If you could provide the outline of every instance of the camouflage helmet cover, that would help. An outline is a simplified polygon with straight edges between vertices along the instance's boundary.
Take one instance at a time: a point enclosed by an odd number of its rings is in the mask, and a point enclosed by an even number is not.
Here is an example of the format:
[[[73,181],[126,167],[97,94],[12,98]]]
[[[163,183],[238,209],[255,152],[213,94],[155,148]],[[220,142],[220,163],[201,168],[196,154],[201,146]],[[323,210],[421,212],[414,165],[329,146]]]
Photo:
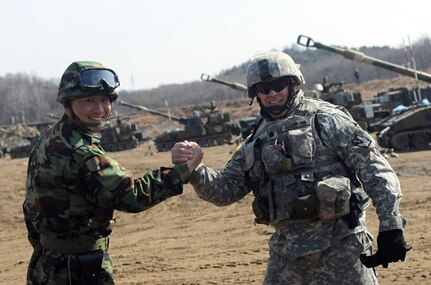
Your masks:
[[[252,86],[256,84],[269,79],[287,76],[295,78],[296,85],[304,84],[305,82],[303,75],[299,69],[299,65],[296,64],[290,56],[283,52],[277,51],[270,51],[259,55],[254,58],[248,67],[247,72],[247,78],[248,96],[252,99],[255,95]]]
[[[98,95],[104,95],[109,97],[113,101],[117,100],[118,94],[115,90],[107,93],[97,93],[80,90],[79,88],[76,88],[76,84],[75,80],[76,76],[80,74],[84,70],[88,69],[101,68],[105,68],[101,63],[93,61],[75,61],[67,67],[63,74],[59,84],[57,102],[64,103],[70,100],[75,98],[91,96]],[[72,88],[68,89],[67,87],[69,84]]]

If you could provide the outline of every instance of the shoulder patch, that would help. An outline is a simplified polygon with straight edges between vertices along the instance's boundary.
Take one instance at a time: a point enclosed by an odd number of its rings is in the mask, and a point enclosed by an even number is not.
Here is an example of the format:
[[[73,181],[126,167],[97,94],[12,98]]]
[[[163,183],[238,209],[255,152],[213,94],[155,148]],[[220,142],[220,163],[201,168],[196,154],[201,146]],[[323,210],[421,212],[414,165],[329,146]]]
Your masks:
[[[353,137],[352,142],[352,144],[355,146],[367,148],[370,147],[370,146],[372,142],[370,139],[364,136],[357,134]]]

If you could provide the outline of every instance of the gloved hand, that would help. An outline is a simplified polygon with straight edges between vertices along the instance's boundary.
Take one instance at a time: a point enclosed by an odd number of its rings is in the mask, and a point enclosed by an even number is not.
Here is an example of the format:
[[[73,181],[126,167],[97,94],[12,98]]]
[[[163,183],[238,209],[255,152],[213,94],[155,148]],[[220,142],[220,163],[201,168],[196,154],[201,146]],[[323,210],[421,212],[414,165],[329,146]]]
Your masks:
[[[381,265],[385,268],[388,268],[388,263],[401,261],[405,261],[406,252],[413,248],[404,241],[403,231],[399,229],[394,230],[380,232],[377,238],[377,243],[378,249],[376,253],[370,256],[366,256],[365,254],[360,255],[360,259],[363,264],[368,268],[375,267]]]

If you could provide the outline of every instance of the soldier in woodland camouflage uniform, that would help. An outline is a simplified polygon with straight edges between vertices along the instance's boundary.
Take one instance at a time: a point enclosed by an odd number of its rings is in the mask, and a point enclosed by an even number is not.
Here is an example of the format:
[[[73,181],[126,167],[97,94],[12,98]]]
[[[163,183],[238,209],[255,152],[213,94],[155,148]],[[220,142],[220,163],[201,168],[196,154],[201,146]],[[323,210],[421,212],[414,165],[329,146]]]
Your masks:
[[[72,63],[66,70],[61,79],[57,101],[64,106],[65,113],[59,121],[37,140],[29,158],[25,200],[23,205],[23,209],[29,240],[34,249],[28,268],[27,284],[114,284],[112,263],[108,254],[109,236],[115,223],[114,210],[136,213],[149,209],[168,198],[182,193],[183,184],[188,181],[190,173],[200,162],[202,153],[196,152],[195,158],[185,164],[179,164],[172,168],[161,167],[145,174],[139,178],[134,178],[130,172],[108,156],[100,145],[100,132],[106,123],[111,113],[111,104],[119,97],[115,90],[119,83],[118,78],[113,71],[96,62],[81,61]]]
[[[375,148],[375,143],[368,133],[361,129],[344,108],[319,100],[305,98],[303,92],[296,87],[305,82],[299,68],[287,54],[273,51],[257,56],[248,67],[247,75],[248,95],[253,100],[256,96],[261,108],[262,120],[221,172],[201,164],[192,172],[190,181],[199,197],[221,207],[236,202],[252,191],[255,197],[252,207],[256,217],[255,222],[275,226],[275,232],[269,240],[270,254],[264,284],[287,284],[292,285],[319,284],[378,284],[373,268],[381,263],[386,268],[389,262],[403,261],[410,247],[404,242],[403,231],[406,222],[399,212],[399,204],[402,195],[398,178],[388,163]],[[372,199],[380,222],[377,253],[371,256],[371,237],[366,228],[364,210],[368,204],[368,196]],[[175,145],[171,151],[173,163],[180,163],[192,157],[192,150],[200,148],[193,142],[182,142]]]

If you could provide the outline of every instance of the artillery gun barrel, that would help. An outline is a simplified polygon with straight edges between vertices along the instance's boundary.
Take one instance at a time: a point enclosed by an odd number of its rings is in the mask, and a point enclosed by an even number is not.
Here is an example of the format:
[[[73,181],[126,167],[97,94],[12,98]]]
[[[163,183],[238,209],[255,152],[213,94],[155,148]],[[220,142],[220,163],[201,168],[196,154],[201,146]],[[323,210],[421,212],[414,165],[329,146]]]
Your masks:
[[[46,115],[50,118],[56,119],[60,119],[60,117],[53,114],[51,113],[49,113]]]
[[[148,108],[148,107],[142,105],[138,105],[126,102],[122,100],[117,100],[118,103],[125,106],[136,109],[140,111],[148,112],[148,113],[160,116],[177,121],[183,124],[185,123],[187,119],[185,118],[160,112],[156,110]]]
[[[226,81],[216,78],[211,77],[210,75],[204,73],[202,74],[201,75],[201,80],[211,82],[219,83],[230,87],[237,90],[242,91],[247,91],[247,87],[244,85],[240,83],[234,82],[230,82]]]
[[[424,81],[431,84],[431,74],[419,71],[385,61],[369,56],[368,56],[361,52],[355,50],[339,48],[340,47],[329,46],[315,41],[311,38],[307,36],[303,35],[299,35],[297,39],[297,44],[307,47],[313,47],[324,50],[339,54],[346,58],[360,63],[364,63],[374,65],[384,69],[390,70],[410,77]]]

